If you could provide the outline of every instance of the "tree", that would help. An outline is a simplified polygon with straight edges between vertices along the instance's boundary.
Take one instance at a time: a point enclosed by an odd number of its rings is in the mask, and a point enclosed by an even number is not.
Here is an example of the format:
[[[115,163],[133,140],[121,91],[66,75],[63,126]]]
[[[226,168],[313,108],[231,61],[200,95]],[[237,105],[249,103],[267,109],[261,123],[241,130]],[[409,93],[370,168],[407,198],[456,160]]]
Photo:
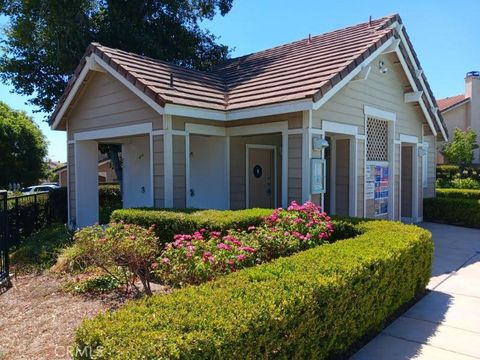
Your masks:
[[[33,121],[31,117],[27,116],[25,112],[13,110],[4,103],[0,101],[0,188],[7,188],[10,183],[14,182],[23,185],[30,185],[36,183],[44,174],[45,169],[44,162],[44,158],[47,154],[47,143],[44,136],[37,125]]]
[[[233,0],[38,0],[0,0],[0,14],[9,18],[3,42],[3,53],[0,57],[0,77],[11,84],[16,92],[23,95],[31,96],[30,102],[46,113],[51,112],[62,93],[69,77],[75,69],[88,44],[94,40],[104,45],[172,62],[189,68],[207,69],[228,57],[229,51],[227,46],[216,43],[217,37],[199,26],[202,20],[211,19],[219,12],[223,17],[231,8]]]
[[[443,153],[447,159],[450,163],[459,165],[462,173],[465,167],[471,165],[474,158],[473,150],[479,147],[476,143],[477,135],[473,129],[468,129],[466,132],[456,127],[454,134],[453,140],[444,146]]]

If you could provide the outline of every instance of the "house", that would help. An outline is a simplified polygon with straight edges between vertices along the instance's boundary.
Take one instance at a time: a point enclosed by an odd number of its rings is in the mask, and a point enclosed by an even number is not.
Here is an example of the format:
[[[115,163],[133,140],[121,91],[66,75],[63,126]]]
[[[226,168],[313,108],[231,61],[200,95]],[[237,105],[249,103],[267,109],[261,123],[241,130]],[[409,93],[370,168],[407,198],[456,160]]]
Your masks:
[[[464,131],[470,128],[476,131],[477,136],[480,136],[480,71],[471,71],[466,74],[465,81],[465,93],[438,100],[438,105],[444,119],[449,134],[453,135],[456,127]],[[480,165],[480,149],[475,149],[473,164]],[[437,158],[438,164],[443,164],[447,161],[439,151]]]
[[[117,177],[111,163],[111,160],[107,159],[103,159],[98,162],[98,183],[113,183],[118,182]],[[68,186],[67,171],[68,163],[58,167],[54,171],[58,176],[58,181],[60,186],[64,187]]]
[[[399,15],[392,15],[230,60],[208,72],[197,71],[93,43],[89,46],[50,119],[52,129],[68,131],[69,218],[72,224],[83,226],[94,223],[98,219],[97,172],[96,157],[99,144],[108,142],[122,144],[123,172],[123,207],[196,208],[231,209],[286,206],[293,200],[300,202],[311,200],[333,214],[394,219],[416,222],[422,220],[422,199],[434,195],[436,142],[448,138],[441,114]]]

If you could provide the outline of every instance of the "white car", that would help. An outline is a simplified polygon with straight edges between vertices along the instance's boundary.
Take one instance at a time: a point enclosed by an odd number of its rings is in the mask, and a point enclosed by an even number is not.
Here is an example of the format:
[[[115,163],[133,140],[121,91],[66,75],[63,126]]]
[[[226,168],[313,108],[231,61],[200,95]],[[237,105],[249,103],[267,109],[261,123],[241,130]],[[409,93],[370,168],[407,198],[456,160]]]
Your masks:
[[[32,194],[42,192],[47,192],[60,187],[60,186],[52,184],[45,184],[41,185],[31,186],[21,189],[21,192],[24,194]]]

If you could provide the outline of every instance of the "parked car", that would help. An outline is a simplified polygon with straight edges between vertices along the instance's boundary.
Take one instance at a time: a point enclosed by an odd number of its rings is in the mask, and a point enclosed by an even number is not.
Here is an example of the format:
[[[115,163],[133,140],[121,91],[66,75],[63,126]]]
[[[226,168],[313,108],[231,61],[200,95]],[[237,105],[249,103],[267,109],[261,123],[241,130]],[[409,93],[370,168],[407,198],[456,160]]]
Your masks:
[[[38,185],[34,186],[26,187],[20,190],[23,194],[32,194],[42,192],[47,192],[60,187],[58,185],[50,184],[41,184],[43,185]]]

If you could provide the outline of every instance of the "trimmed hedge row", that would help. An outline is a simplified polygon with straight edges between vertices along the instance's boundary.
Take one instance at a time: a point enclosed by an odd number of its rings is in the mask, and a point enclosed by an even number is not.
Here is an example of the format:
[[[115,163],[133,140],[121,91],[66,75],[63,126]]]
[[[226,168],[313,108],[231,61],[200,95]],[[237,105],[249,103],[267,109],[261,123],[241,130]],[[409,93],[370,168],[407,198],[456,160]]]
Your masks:
[[[261,224],[264,218],[272,213],[272,209],[217,210],[174,209],[123,209],[115,210],[109,220],[117,222],[122,221],[126,223],[139,225],[146,228],[155,223],[155,233],[162,243],[166,243],[172,241],[175,234],[190,234],[202,228],[212,231],[226,232],[230,229],[240,229],[245,230],[251,225],[257,226]],[[346,218],[341,218],[333,219],[333,223],[335,231],[330,239],[331,242],[355,236],[358,233],[352,224],[358,222],[358,219]]]
[[[117,311],[106,313],[86,321],[77,329],[74,355],[75,359],[154,359],[294,358],[299,359],[313,358],[322,359],[338,356],[364,336],[381,328],[392,314],[423,291],[430,277],[433,247],[430,233],[415,226],[383,221],[361,223],[355,227],[363,234],[353,239],[322,246],[235,273],[203,285],[187,287],[167,295],[156,296],[130,303]]]
[[[171,242],[175,234],[190,234],[202,228],[214,231],[218,231],[225,232],[229,229],[235,228],[245,229],[251,225],[259,225],[262,221],[264,217],[270,215],[272,211],[271,209],[261,209],[229,210],[225,211],[217,210],[170,209],[121,209],[113,212],[110,219],[117,222],[122,220],[126,223],[139,225],[147,228],[154,224],[156,234],[162,243]]]
[[[446,189],[437,189],[436,192],[436,196],[439,198],[446,198],[467,199],[480,199],[480,190],[470,189],[458,189],[448,188]]]
[[[444,198],[439,197],[433,198],[424,199],[424,213],[423,217],[427,221],[437,222],[455,225],[471,227],[480,227],[480,200],[474,199],[450,198]]]

